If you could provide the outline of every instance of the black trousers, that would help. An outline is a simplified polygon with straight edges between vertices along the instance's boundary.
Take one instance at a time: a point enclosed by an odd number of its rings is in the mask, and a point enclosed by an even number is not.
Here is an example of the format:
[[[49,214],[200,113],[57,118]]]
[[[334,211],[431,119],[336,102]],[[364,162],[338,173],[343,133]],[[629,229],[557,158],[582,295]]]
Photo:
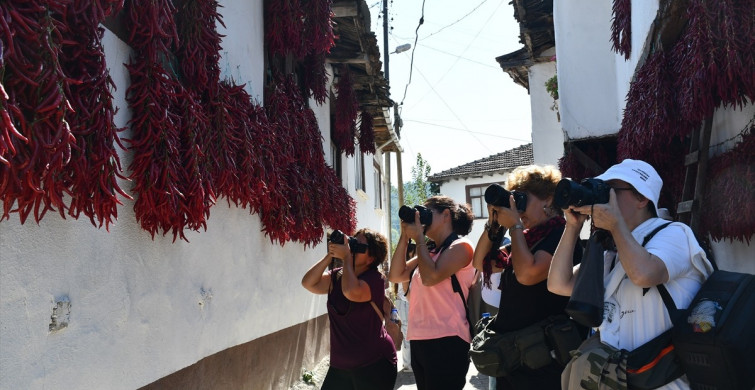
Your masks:
[[[471,345],[457,336],[426,340],[410,340],[411,358],[411,364],[418,390],[462,390],[466,383],[466,376],[470,362],[468,353]]]
[[[397,366],[384,358],[372,364],[351,370],[346,370],[330,367],[324,380],[321,390],[393,390],[397,376]]]

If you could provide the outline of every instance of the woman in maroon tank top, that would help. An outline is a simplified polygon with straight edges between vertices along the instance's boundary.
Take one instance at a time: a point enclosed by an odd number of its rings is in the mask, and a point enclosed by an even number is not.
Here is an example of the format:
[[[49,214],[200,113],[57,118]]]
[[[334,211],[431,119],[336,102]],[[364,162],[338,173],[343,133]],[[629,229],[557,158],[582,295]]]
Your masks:
[[[357,389],[392,390],[397,376],[397,361],[395,347],[372,303],[382,309],[385,297],[384,278],[377,267],[385,261],[388,251],[386,238],[379,233],[366,229],[360,229],[353,238],[344,235],[344,244],[328,243],[328,253],[305,274],[302,280],[302,286],[314,294],[328,294],[327,306],[330,323],[330,342],[331,346],[330,367],[321,389]],[[333,258],[343,259],[343,267],[327,270]]]

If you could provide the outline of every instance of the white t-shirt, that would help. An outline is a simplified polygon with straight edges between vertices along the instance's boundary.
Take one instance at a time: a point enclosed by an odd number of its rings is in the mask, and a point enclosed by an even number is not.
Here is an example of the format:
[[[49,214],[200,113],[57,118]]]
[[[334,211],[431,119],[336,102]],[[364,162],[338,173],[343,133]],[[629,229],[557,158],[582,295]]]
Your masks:
[[[643,297],[643,289],[631,282],[617,258],[614,269],[610,269],[615,252],[606,252],[604,278],[606,289],[604,300],[604,322],[599,326],[601,341],[616,348],[631,351],[664,332],[673,325],[658,289],[653,286]],[[657,233],[645,246],[648,251],[663,261],[669,274],[669,280],[665,285],[677,308],[687,308],[705,280],[712,272],[712,267],[689,227],[680,223],[673,223]],[[651,218],[640,225],[631,232],[637,242],[642,243],[646,235],[658,226],[668,222],[659,218]],[[681,378],[661,388],[665,389],[688,388],[684,379]]]

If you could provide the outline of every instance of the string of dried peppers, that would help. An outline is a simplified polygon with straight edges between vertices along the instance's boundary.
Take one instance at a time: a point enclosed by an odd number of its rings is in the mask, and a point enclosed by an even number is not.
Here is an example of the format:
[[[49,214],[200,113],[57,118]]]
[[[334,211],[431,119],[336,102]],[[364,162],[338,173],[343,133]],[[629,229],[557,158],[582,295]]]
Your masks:
[[[356,119],[359,107],[357,98],[353,88],[353,84],[350,71],[348,65],[345,64],[340,67],[339,78],[336,84],[335,117],[333,126],[334,130],[333,139],[336,145],[348,156],[354,155],[355,151],[354,139],[356,135]]]
[[[622,54],[625,59],[629,59],[631,52],[631,0],[614,0],[612,8],[611,40],[613,49],[618,53]]]
[[[57,211],[65,219],[65,210],[76,219],[83,212],[95,224],[108,226],[117,215],[118,193],[127,198],[116,182],[120,169],[114,145],[118,140],[112,120],[113,111],[109,89],[112,85],[105,63],[101,43],[102,31],[97,28],[99,22],[122,6],[121,1],[8,1],[0,2],[0,163],[0,198],[4,204],[1,219],[9,219],[12,212],[18,212],[22,224],[32,212],[38,224],[47,211]]]

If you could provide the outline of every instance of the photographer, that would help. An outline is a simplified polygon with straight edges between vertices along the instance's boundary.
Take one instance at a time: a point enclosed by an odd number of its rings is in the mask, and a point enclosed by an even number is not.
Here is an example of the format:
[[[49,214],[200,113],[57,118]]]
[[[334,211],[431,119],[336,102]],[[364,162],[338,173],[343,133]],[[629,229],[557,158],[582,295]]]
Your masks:
[[[473,247],[468,239],[458,237],[468,234],[471,229],[473,217],[469,206],[455,203],[451,198],[444,196],[433,196],[426,201],[421,213],[415,210],[414,223],[408,223],[402,217],[401,232],[391,263],[389,278],[391,282],[400,283],[409,281],[409,321],[407,338],[411,347],[411,364],[418,390],[460,390],[464,388],[469,364],[468,353],[471,339],[465,306],[459,293],[454,291],[451,277],[455,275],[463,295],[467,298],[475,271],[472,267]],[[409,239],[416,241],[416,256],[407,261],[406,256]],[[425,237],[436,244],[432,249],[428,248]]]
[[[337,230],[332,234],[327,253],[323,258],[309,269],[302,279],[302,286],[314,294],[328,294],[327,307],[330,324],[330,367],[322,386],[322,390],[362,389],[393,390],[397,375],[397,359],[394,344],[383,325],[382,320],[376,310],[384,307],[384,279],[377,266],[386,260],[388,250],[386,237],[369,229],[360,229],[353,238],[340,234],[343,243],[334,243]],[[343,268],[327,269],[333,258],[343,259]]]
[[[568,299],[548,292],[546,282],[552,257],[564,228],[565,223],[560,211],[551,207],[556,186],[561,178],[560,172],[552,166],[531,165],[515,169],[509,176],[506,184],[511,193],[502,191],[506,199],[491,200],[487,195],[489,219],[476,247],[474,255],[474,267],[483,272],[484,283],[490,284],[491,273],[502,273],[499,287],[501,291],[499,308],[493,327],[496,333],[504,334],[535,326],[552,315],[562,314]],[[509,375],[496,379],[496,389],[560,389],[560,376],[562,367],[553,360],[538,368],[530,368],[523,361],[523,366]],[[510,233],[511,245],[499,248],[501,237],[507,229]],[[581,252],[580,246],[569,249],[569,261],[579,259]]]
[[[610,185],[608,203],[569,206],[566,215],[566,228],[552,262],[548,283],[549,290],[561,295],[571,296],[580,267],[571,265],[569,254],[577,241],[579,232],[587,219],[591,217],[594,227],[609,232],[616,249],[608,247],[603,256],[603,283],[605,287],[603,320],[598,329],[599,341],[618,350],[632,351],[672,327],[672,321],[656,286],[664,284],[677,308],[686,308],[711,271],[711,266],[689,227],[680,223],[674,223],[658,231],[645,246],[641,244],[649,234],[666,223],[658,214],[657,205],[663,181],[653,167],[643,161],[626,159],[595,178]],[[578,382],[591,372],[582,368],[564,373],[565,378],[574,377],[569,382]],[[690,388],[684,376],[665,385],[662,389],[681,389]]]

